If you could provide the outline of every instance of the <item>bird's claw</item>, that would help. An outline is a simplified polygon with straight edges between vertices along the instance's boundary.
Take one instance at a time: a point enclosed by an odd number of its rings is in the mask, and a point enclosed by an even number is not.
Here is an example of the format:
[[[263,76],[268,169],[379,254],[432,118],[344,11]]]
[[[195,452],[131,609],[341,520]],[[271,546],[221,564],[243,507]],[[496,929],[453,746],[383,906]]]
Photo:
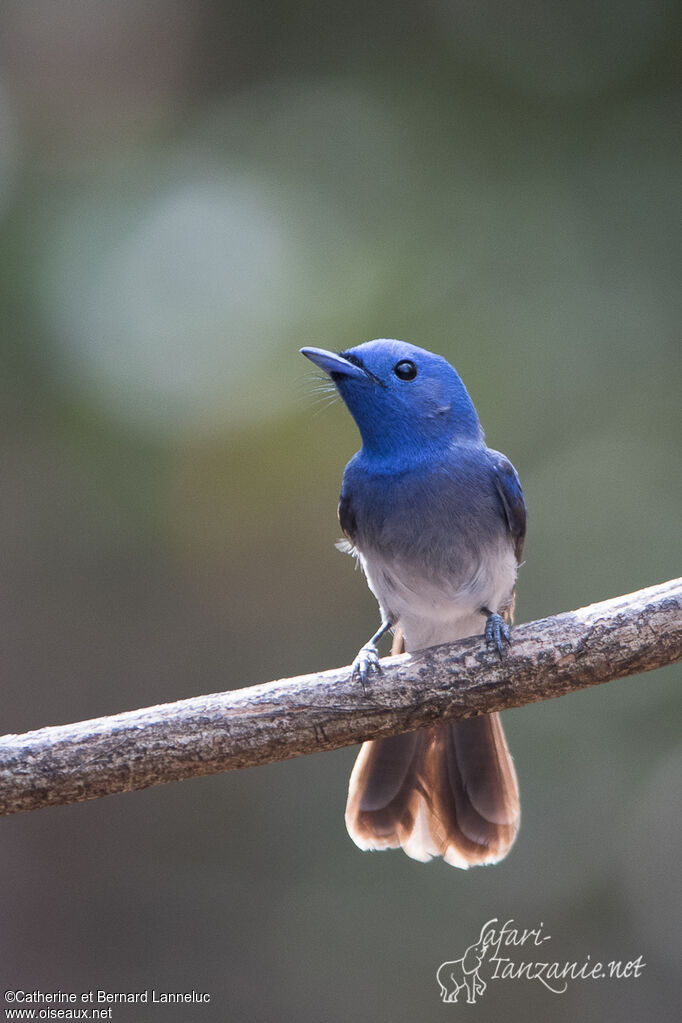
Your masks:
[[[511,641],[509,628],[502,616],[496,613],[490,613],[487,618],[485,628],[485,640],[488,647],[495,647],[500,658],[504,657],[505,650],[503,640],[508,646]]]
[[[359,680],[364,691],[366,691],[366,683],[369,675],[381,673],[381,668],[379,660],[378,650],[375,644],[369,643],[361,648],[353,663],[351,677]]]

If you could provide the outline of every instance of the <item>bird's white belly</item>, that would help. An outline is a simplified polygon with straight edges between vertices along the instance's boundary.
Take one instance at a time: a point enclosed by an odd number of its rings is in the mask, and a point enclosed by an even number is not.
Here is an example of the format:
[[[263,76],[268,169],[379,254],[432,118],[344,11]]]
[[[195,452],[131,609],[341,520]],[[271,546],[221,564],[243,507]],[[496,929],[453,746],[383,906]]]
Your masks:
[[[482,633],[485,625],[485,616],[480,612],[483,607],[500,614],[511,604],[517,571],[517,562],[511,546],[506,538],[501,538],[499,542],[481,553],[481,557],[461,566],[456,578],[426,571],[422,566],[395,558],[388,559],[379,552],[357,552],[370,588],[379,602],[383,614],[395,625],[399,625],[404,636],[406,651],[412,651]]]

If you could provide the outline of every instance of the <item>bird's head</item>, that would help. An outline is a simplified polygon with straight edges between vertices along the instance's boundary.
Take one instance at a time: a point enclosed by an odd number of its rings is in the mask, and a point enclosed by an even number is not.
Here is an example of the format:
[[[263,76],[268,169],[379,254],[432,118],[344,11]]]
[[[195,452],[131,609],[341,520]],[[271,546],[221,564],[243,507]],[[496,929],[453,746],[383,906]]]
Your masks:
[[[330,376],[355,420],[361,433],[364,451],[370,456],[390,458],[404,456],[428,457],[454,440],[476,442],[482,440],[483,435],[474,406],[457,372],[444,358],[411,344],[396,340],[381,339],[367,342],[337,354],[315,348],[302,348],[301,352]]]

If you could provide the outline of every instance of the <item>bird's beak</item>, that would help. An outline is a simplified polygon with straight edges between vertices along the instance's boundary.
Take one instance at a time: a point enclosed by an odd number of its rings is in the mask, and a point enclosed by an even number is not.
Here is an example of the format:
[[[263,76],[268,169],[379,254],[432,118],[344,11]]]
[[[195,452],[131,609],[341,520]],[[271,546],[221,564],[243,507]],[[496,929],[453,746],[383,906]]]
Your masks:
[[[367,373],[361,368],[340,355],[319,348],[304,347],[300,352],[332,377],[336,374],[359,379],[367,379]]]

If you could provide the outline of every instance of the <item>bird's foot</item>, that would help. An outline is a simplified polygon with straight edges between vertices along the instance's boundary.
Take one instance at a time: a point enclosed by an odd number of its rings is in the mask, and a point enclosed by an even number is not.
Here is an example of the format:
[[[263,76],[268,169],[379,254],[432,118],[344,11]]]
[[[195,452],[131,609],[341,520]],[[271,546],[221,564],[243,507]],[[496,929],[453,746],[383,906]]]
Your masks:
[[[502,616],[496,613],[488,612],[484,634],[487,647],[495,647],[501,659],[505,654],[504,642],[509,645],[511,641],[510,632],[509,628]]]
[[[351,675],[351,679],[358,679],[362,686],[363,690],[366,694],[366,684],[369,676],[381,673],[381,667],[379,663],[379,656],[377,646],[370,642],[361,648],[353,663]]]

